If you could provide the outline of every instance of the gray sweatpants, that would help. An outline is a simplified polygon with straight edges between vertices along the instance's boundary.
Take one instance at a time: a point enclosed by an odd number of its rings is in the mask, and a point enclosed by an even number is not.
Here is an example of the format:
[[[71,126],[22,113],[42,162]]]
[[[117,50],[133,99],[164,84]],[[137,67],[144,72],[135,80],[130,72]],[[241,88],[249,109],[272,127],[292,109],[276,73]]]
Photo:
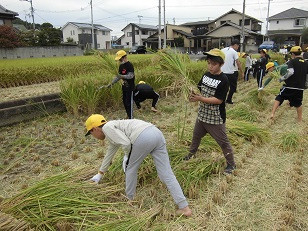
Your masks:
[[[142,162],[149,153],[152,155],[157,171],[159,177],[162,182],[165,183],[175,202],[178,206],[181,209],[189,205],[178,182],[171,168],[168,153],[166,147],[166,142],[164,137],[162,133],[159,129],[154,126],[152,126],[145,129],[138,137],[132,146],[131,154],[128,161],[129,161],[125,171],[126,177],[126,194],[129,199],[133,199],[136,191],[137,181],[137,175],[139,167]]]
[[[231,145],[226,134],[226,130],[225,123],[219,125],[209,124],[196,119],[196,121],[193,133],[193,137],[192,142],[190,148],[190,153],[195,154],[197,151],[200,144],[202,138],[208,133],[212,136],[222,149],[223,153],[228,164],[234,166],[235,164],[233,152]]]

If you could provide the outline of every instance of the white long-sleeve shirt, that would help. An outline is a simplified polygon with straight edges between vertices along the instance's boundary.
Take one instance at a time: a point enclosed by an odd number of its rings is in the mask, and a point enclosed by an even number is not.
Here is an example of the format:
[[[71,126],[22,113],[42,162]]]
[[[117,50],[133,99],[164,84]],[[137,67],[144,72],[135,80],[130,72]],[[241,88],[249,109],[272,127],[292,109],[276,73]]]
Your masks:
[[[135,119],[130,119],[128,120],[115,120],[107,122],[102,128],[103,133],[105,134],[106,138],[109,142],[108,149],[107,147],[107,152],[104,158],[101,166],[99,171],[106,172],[114,156],[121,146],[124,152],[127,156],[131,150],[132,145],[143,130],[151,126],[155,126],[152,124],[141,120]]]

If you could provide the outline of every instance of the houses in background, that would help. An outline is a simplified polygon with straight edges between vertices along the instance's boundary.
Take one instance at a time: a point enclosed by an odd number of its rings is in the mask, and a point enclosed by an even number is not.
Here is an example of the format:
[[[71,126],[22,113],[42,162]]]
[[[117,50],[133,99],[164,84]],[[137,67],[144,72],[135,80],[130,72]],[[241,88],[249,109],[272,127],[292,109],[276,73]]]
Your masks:
[[[244,37],[243,50],[249,52],[257,51],[258,46],[262,43],[265,37],[261,33],[261,21],[251,16],[245,14],[243,22],[243,17],[242,13],[234,9],[232,9],[214,20],[190,22],[179,25],[166,24],[166,28],[162,27],[160,35],[162,48],[165,35],[166,35],[166,45],[172,47],[182,48],[182,50],[191,52],[206,51],[216,47],[220,48],[230,45],[232,40],[236,39],[240,40],[242,31],[242,22],[244,25]],[[107,49],[116,48],[131,48],[136,45],[144,45],[153,49],[157,49],[159,47],[158,43],[159,39],[158,26],[133,23],[129,23],[122,29],[123,35],[116,39],[110,34],[112,30],[100,24],[93,24],[94,30],[94,44],[92,44],[92,24],[88,23],[72,22],[68,22],[61,28],[63,35],[63,42],[75,43],[83,48]],[[292,8],[269,17],[269,25],[268,36],[270,40],[279,40],[279,43],[289,42],[292,44],[301,45],[301,38],[302,30],[308,26],[308,11]],[[0,5],[0,25],[8,25],[13,26],[12,22],[19,14],[7,9]],[[25,31],[24,27],[14,25],[15,29],[19,31]]]
[[[200,51],[209,50],[216,47],[220,47],[229,46],[234,39],[240,39],[242,20],[242,13],[233,9],[214,20],[202,21],[186,23],[179,26],[173,25],[166,25],[167,41],[167,46],[175,47],[179,37],[183,39],[184,50],[197,52]],[[261,21],[245,14],[244,29],[245,38],[244,43],[244,51],[257,51],[257,47],[263,40],[263,35],[261,35]],[[157,48],[158,44],[158,33],[156,33],[147,39],[146,44],[153,48]],[[163,28],[161,37],[163,38],[164,34],[164,30]]]
[[[13,11],[9,10],[5,8],[1,5],[0,6],[0,26],[3,25],[13,26],[13,22],[12,22],[19,14]]]
[[[298,45],[302,44],[301,34],[303,29],[308,26],[308,11],[303,10],[294,8],[292,8],[269,17],[269,25],[268,36],[273,39],[285,40],[285,44],[294,44]]]
[[[82,47],[86,47],[88,43],[89,44],[92,44],[92,24],[88,23],[68,22],[62,27],[63,37],[63,41],[66,42],[75,42]],[[100,49],[110,49],[111,47],[111,35],[110,33],[112,30],[106,27],[99,24],[93,24],[94,30],[94,47],[91,48]]]

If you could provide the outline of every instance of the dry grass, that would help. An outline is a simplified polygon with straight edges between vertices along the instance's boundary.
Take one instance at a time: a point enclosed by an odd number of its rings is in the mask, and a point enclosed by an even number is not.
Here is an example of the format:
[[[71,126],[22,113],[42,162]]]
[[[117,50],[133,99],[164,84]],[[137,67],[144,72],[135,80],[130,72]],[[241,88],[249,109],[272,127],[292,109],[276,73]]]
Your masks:
[[[218,173],[209,180],[204,180],[204,187],[195,189],[199,196],[195,198],[189,198],[190,205],[193,209],[194,215],[187,219],[175,217],[174,213],[175,207],[171,198],[164,186],[159,183],[154,169],[142,168],[142,175],[147,178],[141,179],[137,191],[135,210],[141,213],[159,203],[163,208],[151,223],[149,230],[308,230],[307,203],[307,189],[308,156],[302,153],[307,149],[307,140],[300,139],[297,147],[292,148],[291,152],[279,147],[279,136],[295,130],[297,135],[301,137],[307,136],[307,124],[295,124],[296,111],[285,105],[278,109],[277,119],[273,122],[267,120],[274,95],[266,94],[268,102],[261,107],[257,107],[258,115],[256,126],[268,130],[271,138],[264,143],[259,142],[253,143],[249,140],[242,140],[236,136],[232,144],[235,149],[235,158],[238,164],[238,170],[236,176],[224,177]],[[89,172],[89,177],[96,172],[104,153],[102,144],[90,138],[85,140],[83,124],[85,117],[73,118],[67,114],[56,115],[19,125],[3,128],[0,133],[1,140],[0,159],[0,178],[1,182],[0,195],[6,198],[15,194],[23,188],[26,181],[30,186],[46,177],[85,165]],[[155,123],[163,132],[167,140],[169,150],[180,149],[177,153],[171,151],[172,159],[184,157],[188,148],[196,113],[197,105],[193,104],[188,109],[188,119],[184,139],[180,144],[176,136],[176,124],[172,115],[179,113],[176,101],[170,97],[159,101],[160,114],[151,113],[149,101],[144,103],[146,109],[136,112],[136,117]],[[198,153],[197,161],[212,156],[221,157],[222,155],[216,146],[212,146],[207,137]],[[245,101],[249,95],[250,90],[256,87],[256,83],[252,81],[248,83],[240,83],[239,93],[235,94],[235,102]],[[102,112],[110,120],[124,117],[126,113],[122,109],[116,113],[112,112]],[[57,228],[65,230],[71,226],[69,222],[63,221],[56,224]],[[307,97],[305,94],[304,105],[304,118],[307,122]],[[113,175],[108,175],[104,181],[108,182],[113,181]],[[124,181],[124,176],[120,175],[116,181]],[[52,166],[55,160],[59,161],[60,166]],[[52,128],[45,132],[46,124]],[[66,143],[74,144],[67,149]],[[4,160],[9,161],[8,165],[3,165]],[[227,105],[228,109],[237,105]],[[30,139],[18,139],[26,136]],[[27,153],[28,149],[32,149],[32,153]],[[153,184],[148,184],[149,180],[153,180]],[[242,90],[247,93],[239,94]]]

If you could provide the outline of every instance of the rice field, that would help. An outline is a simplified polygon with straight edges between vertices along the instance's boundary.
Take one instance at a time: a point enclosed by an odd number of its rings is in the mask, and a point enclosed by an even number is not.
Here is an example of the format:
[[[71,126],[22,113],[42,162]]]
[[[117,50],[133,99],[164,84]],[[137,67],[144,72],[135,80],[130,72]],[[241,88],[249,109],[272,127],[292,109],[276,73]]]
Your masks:
[[[149,101],[143,102],[141,110],[135,110],[135,117],[151,122],[163,131],[166,139],[172,168],[193,210],[193,216],[189,218],[175,216],[175,206],[168,192],[158,179],[152,159],[148,157],[140,167],[136,197],[134,201],[128,201],[124,195],[124,175],[121,168],[122,159],[119,152],[102,183],[98,185],[90,184],[89,179],[96,173],[104,155],[106,144],[84,136],[84,122],[89,112],[97,110],[109,120],[123,118],[126,114],[121,103],[119,89],[114,89],[103,104],[99,98],[98,110],[93,104],[84,106],[77,99],[76,107],[72,106],[67,113],[54,115],[0,129],[1,148],[0,153],[0,230],[12,230],[17,227],[21,230],[205,230],[306,230],[308,226],[306,213],[307,203],[304,193],[307,188],[307,155],[303,155],[307,149],[307,124],[295,125],[295,110],[290,108],[285,104],[278,110],[276,120],[272,121],[268,119],[275,93],[272,88],[279,88],[277,82],[272,82],[260,95],[256,90],[256,81],[240,82],[234,105],[227,105],[227,133],[233,147],[238,168],[234,175],[226,177],[221,174],[224,167],[224,159],[219,147],[213,139],[208,136],[203,139],[196,157],[186,162],[182,160],[187,153],[191,140],[198,104],[189,102],[185,108],[179,99],[184,93],[175,87],[170,88],[170,81],[176,77],[169,77],[168,68],[162,74],[158,65],[147,65],[146,68],[135,67],[138,79],[145,79],[159,91],[162,97],[158,103],[159,113],[151,113]],[[99,71],[92,74],[67,75],[60,83],[61,93],[85,86],[86,91],[77,93],[84,95],[78,99],[84,99],[98,83],[107,81],[101,77]],[[205,62],[187,63],[188,80],[196,83],[206,67]],[[69,107],[74,101],[73,93],[67,93],[72,99],[65,102]],[[158,62],[152,55],[147,63]],[[304,119],[307,119],[307,111],[304,111]],[[305,107],[307,107],[307,95],[305,97]]]

